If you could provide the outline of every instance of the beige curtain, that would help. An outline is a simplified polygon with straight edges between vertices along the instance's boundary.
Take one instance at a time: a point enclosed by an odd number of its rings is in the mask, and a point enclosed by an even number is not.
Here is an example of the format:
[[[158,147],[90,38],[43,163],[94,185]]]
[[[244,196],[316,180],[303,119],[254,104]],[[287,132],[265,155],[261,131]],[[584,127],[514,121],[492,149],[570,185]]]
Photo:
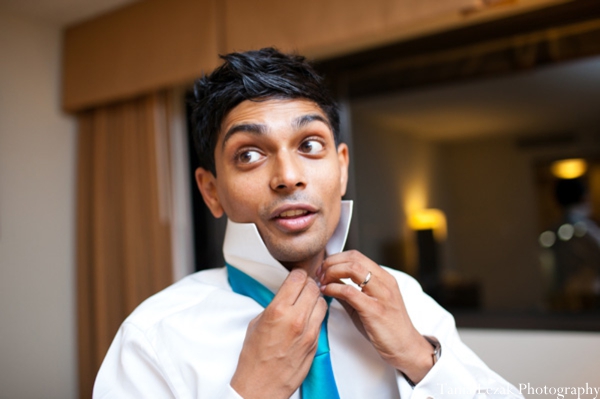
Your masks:
[[[91,397],[94,378],[114,336],[123,320],[141,301],[170,284],[173,279],[171,255],[169,153],[169,99],[166,93],[158,93],[121,103],[83,112],[79,115],[78,192],[77,238],[78,242],[77,262],[79,378],[81,399]]]

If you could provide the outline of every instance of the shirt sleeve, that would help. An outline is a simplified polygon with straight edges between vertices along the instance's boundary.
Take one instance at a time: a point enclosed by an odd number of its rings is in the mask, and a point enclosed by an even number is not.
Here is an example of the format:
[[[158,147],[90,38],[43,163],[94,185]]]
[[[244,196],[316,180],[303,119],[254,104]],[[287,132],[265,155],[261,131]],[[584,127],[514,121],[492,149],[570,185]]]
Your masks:
[[[166,372],[165,368],[145,334],[135,326],[129,323],[125,322],[121,327],[112,343],[95,380],[93,395],[93,399],[126,398],[195,398],[182,381],[175,376]],[[227,385],[216,399],[243,399],[231,386]]]
[[[415,327],[421,334],[433,336],[439,340],[442,349],[440,358],[425,377],[416,386],[412,388],[401,373],[397,372],[398,384],[401,397],[414,399],[443,398],[475,398],[479,399],[488,398],[523,398],[519,390],[490,369],[481,359],[462,342],[457,331],[453,316],[422,291],[421,287],[413,278],[406,275],[399,275],[393,272],[397,279],[410,317]]]

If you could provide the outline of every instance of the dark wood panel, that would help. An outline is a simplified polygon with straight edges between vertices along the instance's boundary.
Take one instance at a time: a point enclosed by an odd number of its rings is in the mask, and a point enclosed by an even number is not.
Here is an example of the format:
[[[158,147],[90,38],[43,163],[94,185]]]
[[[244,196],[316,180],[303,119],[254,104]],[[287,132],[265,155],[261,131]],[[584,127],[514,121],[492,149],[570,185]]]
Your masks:
[[[593,0],[579,0],[500,19],[457,29],[323,61],[317,64],[317,68],[326,75],[333,88],[346,97],[353,98],[386,94],[415,88],[485,76],[496,76],[538,66],[600,54],[600,23],[598,29],[592,29],[551,42],[542,40],[532,44],[523,43],[521,48],[500,44],[508,39],[530,35],[550,29],[559,29],[589,23],[600,22],[600,2]],[[527,46],[526,50],[535,56],[526,58],[519,55],[519,51]],[[555,48],[558,42],[560,53],[557,57]]]

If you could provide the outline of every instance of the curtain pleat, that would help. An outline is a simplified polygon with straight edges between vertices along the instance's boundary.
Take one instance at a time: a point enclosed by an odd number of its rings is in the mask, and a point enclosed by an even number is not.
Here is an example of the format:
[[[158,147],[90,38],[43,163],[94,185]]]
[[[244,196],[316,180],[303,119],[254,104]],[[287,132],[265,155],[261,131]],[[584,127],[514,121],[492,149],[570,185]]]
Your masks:
[[[160,92],[130,101],[83,112],[79,115],[78,194],[77,228],[78,250],[77,257],[79,366],[80,398],[91,398],[94,378],[119,326],[130,312],[146,298],[172,283],[173,270],[171,253],[170,200],[171,195],[169,150],[168,95]]]

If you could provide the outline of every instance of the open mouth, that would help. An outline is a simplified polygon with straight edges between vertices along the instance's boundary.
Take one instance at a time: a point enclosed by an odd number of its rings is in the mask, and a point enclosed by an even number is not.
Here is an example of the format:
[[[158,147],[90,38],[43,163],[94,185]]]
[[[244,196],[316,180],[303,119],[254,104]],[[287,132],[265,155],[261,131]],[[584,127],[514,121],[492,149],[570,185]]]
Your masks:
[[[316,212],[311,209],[305,209],[308,207],[304,207],[300,208],[295,208],[282,210],[274,216],[273,220],[280,230],[290,233],[299,233],[309,228],[314,221]]]
[[[283,212],[276,217],[281,218],[291,218],[303,216],[309,213],[311,213],[307,210],[300,209],[296,209],[294,210],[288,210]]]

